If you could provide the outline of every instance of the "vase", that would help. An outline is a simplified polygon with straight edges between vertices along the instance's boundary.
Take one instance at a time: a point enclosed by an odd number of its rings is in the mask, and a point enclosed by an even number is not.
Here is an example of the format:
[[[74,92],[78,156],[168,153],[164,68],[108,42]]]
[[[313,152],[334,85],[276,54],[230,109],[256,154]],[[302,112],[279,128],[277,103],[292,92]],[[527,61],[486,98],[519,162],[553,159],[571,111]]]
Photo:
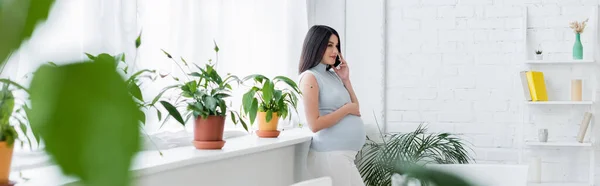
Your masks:
[[[539,129],[538,134],[538,140],[541,142],[547,142],[548,138],[548,130],[546,129]]]
[[[573,59],[583,59],[583,47],[580,38],[580,33],[576,33],[576,37],[575,42],[573,48]]]
[[[575,79],[571,80],[571,101],[582,101],[582,80],[580,79]]]

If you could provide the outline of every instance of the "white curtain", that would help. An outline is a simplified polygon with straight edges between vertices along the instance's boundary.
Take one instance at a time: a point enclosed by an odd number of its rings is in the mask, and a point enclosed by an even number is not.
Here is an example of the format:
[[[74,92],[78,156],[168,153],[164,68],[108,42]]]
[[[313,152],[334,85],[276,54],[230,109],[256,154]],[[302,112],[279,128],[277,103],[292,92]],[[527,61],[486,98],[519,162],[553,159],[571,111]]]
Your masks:
[[[307,0],[179,0],[175,1],[154,0],[57,0],[46,22],[40,25],[31,38],[10,58],[2,76],[14,79],[26,86],[30,80],[28,75],[40,65],[51,61],[61,65],[86,59],[85,52],[93,54],[106,53],[112,54],[125,53],[132,72],[146,68],[157,69],[162,73],[181,74],[177,66],[162,53],[161,48],[169,52],[178,60],[182,57],[188,62],[192,62],[202,66],[210,59],[216,60],[213,40],[220,48],[218,69],[222,76],[229,73],[242,77],[254,73],[259,73],[271,77],[282,75],[295,79],[303,40],[308,27],[307,8]],[[146,100],[153,98],[162,88],[175,83],[169,79],[159,79],[152,83],[145,83],[141,88]],[[157,132],[159,125],[155,111],[148,111],[146,130],[151,133]],[[235,109],[239,108],[243,89],[238,89],[232,99]],[[181,126],[173,120],[162,128],[162,130],[181,130]],[[142,45],[137,51],[133,42],[142,31]],[[168,113],[163,109],[163,117]],[[233,127],[230,122],[227,127]]]
[[[306,5],[306,1],[292,0],[188,0],[170,1],[146,0],[138,4],[139,19],[143,35],[138,64],[142,68],[157,68],[164,73],[181,74],[179,68],[162,53],[161,49],[167,51],[178,60],[182,57],[188,62],[192,62],[201,66],[211,59],[216,60],[213,41],[220,47],[217,68],[222,76],[230,73],[241,77],[255,73],[259,73],[271,77],[282,75],[295,79],[303,40],[308,27]],[[171,81],[167,79],[155,81],[152,87],[146,87],[145,96],[154,96],[163,87],[168,86]],[[239,109],[244,87],[234,92],[235,97],[231,99],[235,109]],[[176,122],[170,122],[162,129],[182,129]],[[158,126],[147,126],[148,131],[156,131]],[[228,122],[227,127],[233,127],[232,123]],[[155,116],[148,121],[155,121]],[[154,116],[154,112],[147,114]],[[187,125],[190,130],[192,125]]]

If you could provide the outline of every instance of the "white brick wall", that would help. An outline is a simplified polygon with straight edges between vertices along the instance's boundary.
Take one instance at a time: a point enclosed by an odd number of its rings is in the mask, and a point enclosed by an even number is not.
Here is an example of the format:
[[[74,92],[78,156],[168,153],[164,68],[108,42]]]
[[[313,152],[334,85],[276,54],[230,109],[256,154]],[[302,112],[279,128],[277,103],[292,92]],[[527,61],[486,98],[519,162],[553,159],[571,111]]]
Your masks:
[[[568,27],[568,21],[581,20],[590,15],[591,5],[597,6],[600,2],[595,0],[397,0],[388,1],[387,33],[388,43],[386,85],[387,101],[386,116],[388,132],[402,132],[411,131],[421,122],[428,122],[432,131],[454,132],[462,135],[473,144],[477,163],[517,163],[519,148],[518,127],[524,125],[525,139],[536,139],[538,127],[547,127],[550,131],[550,140],[574,139],[586,106],[529,106],[524,104],[518,73],[523,67],[522,63],[524,46],[522,33],[524,6],[529,7],[528,34],[534,42],[540,42],[547,58],[569,58],[575,34]],[[588,153],[568,148],[550,149],[526,149],[523,159],[526,164],[531,155],[543,156],[543,181],[588,181]],[[579,76],[583,71],[561,67],[540,68],[546,73],[551,99],[569,100],[569,78]],[[584,94],[584,99],[591,99],[590,95]]]

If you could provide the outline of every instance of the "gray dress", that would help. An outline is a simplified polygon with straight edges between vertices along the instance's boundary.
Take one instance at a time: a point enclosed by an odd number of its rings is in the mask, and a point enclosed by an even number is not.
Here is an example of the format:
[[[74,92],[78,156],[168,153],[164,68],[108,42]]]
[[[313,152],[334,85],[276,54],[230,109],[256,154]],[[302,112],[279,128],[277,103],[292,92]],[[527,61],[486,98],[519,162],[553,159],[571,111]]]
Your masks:
[[[315,151],[359,151],[362,147],[366,139],[366,135],[363,122],[361,118],[355,115],[348,114],[342,118],[339,122],[328,128],[323,129],[319,131],[313,136],[310,148]],[[317,81],[319,88],[319,112],[321,117],[337,110],[347,103],[351,103],[351,98],[349,93],[333,69],[326,71],[326,65],[322,63],[318,63],[320,64],[308,70],[301,74],[300,78],[306,73],[310,73],[314,75]]]

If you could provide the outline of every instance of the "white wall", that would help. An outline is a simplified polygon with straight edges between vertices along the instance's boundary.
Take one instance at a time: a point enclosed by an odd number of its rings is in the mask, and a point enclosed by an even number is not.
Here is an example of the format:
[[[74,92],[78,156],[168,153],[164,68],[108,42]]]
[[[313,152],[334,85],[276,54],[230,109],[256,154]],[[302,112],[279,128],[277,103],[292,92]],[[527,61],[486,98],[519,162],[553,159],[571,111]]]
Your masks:
[[[348,61],[351,65],[351,75],[360,100],[385,118],[386,132],[410,132],[423,122],[428,122],[430,131],[457,133],[473,144],[476,161],[480,163],[518,163],[521,142],[518,131],[522,125],[526,139],[537,139],[537,129],[543,127],[550,130],[550,140],[573,140],[587,106],[531,106],[525,105],[518,72],[528,67],[523,64],[524,55],[532,52],[524,53],[523,30],[524,7],[529,7],[529,36],[534,38],[533,42],[541,42],[547,58],[569,58],[575,34],[568,27],[568,21],[581,20],[590,15],[592,6],[597,6],[600,2],[585,0],[553,1],[529,0],[394,0],[368,1],[346,0],[345,30]],[[530,156],[542,156],[542,181],[587,181],[589,164],[587,151],[580,148],[538,149],[524,149],[523,163],[528,163]],[[574,77],[585,77],[581,73],[598,72],[596,68],[557,66],[546,68],[533,68],[546,72],[551,99],[569,100],[569,80]],[[372,110],[362,109],[364,120],[372,125]],[[591,33],[589,26],[582,39],[589,44]],[[335,10],[331,15],[315,14],[328,18],[339,15],[336,9],[330,9]],[[584,93],[584,99],[591,98],[591,89]]]

